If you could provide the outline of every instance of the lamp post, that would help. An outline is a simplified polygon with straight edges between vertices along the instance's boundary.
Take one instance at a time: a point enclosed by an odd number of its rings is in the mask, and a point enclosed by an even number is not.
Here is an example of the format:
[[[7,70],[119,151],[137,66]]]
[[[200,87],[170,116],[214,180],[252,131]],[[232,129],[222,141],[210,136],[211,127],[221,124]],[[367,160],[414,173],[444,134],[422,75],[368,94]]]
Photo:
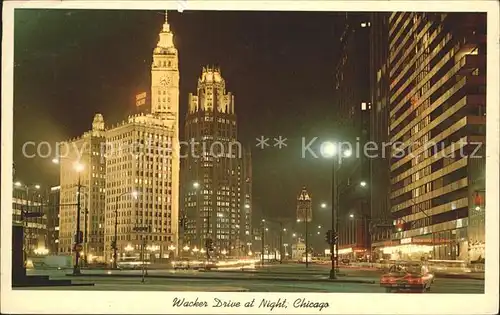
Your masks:
[[[265,223],[265,219],[262,219],[261,236],[261,248],[262,246],[261,255],[261,262],[262,268],[264,265],[264,257],[265,237],[265,228],[266,230]]]
[[[81,245],[82,240],[80,224],[81,214],[81,171],[83,171],[84,166],[80,163],[75,163],[74,167],[78,175],[77,198],[77,215],[75,243],[75,262],[73,270],[73,275],[78,275],[81,273],[79,263],[80,256],[80,252],[79,248]]]
[[[321,148],[321,154],[326,158],[332,158],[331,191],[332,214],[331,216],[332,220],[331,223],[334,239],[330,246],[331,256],[331,262],[330,279],[336,279],[336,266],[338,266],[338,235],[339,227],[337,218],[338,206],[338,194],[336,173],[341,164],[343,157],[349,157],[352,155],[352,151],[350,150],[341,151],[334,142],[327,142],[322,143]]]

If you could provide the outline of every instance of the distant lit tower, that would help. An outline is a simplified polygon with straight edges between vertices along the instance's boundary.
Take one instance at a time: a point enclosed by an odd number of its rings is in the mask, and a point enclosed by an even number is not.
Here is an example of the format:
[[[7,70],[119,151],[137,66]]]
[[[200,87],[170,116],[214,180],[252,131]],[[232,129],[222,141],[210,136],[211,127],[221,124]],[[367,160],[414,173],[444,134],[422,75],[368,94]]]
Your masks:
[[[184,243],[194,247],[203,248],[205,239],[209,238],[213,240],[216,251],[225,252],[236,256],[239,248],[247,244],[242,238],[242,232],[250,234],[250,225],[245,223],[241,212],[245,209],[242,185],[245,181],[242,166],[243,149],[237,140],[237,123],[234,104],[234,97],[230,92],[226,92],[225,82],[218,68],[205,67],[198,81],[197,94],[189,94],[188,103],[188,111],[185,124],[185,140],[192,143],[186,155],[183,167],[183,182],[185,222]]]
[[[299,226],[303,224],[304,228],[305,249],[306,255],[310,252],[310,248],[308,240],[308,226],[312,219],[312,199],[305,186],[304,186],[300,192],[297,198],[297,222]],[[306,265],[307,267],[308,261],[306,258]]]

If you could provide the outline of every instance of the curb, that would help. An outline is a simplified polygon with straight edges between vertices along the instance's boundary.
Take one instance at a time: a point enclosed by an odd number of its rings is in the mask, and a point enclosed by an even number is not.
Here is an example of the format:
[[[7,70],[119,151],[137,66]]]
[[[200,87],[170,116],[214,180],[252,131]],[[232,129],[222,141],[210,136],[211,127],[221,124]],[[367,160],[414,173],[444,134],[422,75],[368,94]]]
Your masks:
[[[205,276],[201,277],[189,276],[152,275],[145,276],[145,277],[148,278],[154,278],[177,279],[194,279],[201,280],[205,279],[212,280],[238,280],[253,281],[257,280],[272,281],[285,281],[308,282],[315,282],[338,283],[354,283],[375,284],[375,281],[369,280],[342,279],[337,279],[333,280],[329,279],[315,279],[293,278],[282,278],[260,277],[254,277],[250,278],[244,277],[227,277]],[[66,274],[66,276],[75,277],[102,277],[117,278],[122,277],[139,278],[143,275],[136,275],[130,274],[126,275],[92,274],[79,274],[81,275]]]
[[[285,275],[298,275],[305,276],[303,275],[320,276],[326,276],[330,274],[327,272],[310,271],[300,272],[285,272],[263,271],[254,271],[250,270],[246,271],[236,270],[198,270],[198,272],[203,273],[209,272],[213,273],[238,274],[264,275],[274,276]],[[339,276],[350,276],[349,274],[342,272],[337,272],[336,275]]]
[[[473,277],[460,275],[442,274],[441,275],[437,274],[435,276],[436,279],[448,278],[446,279],[460,279],[477,280],[484,281],[485,279],[486,278],[477,277]]]

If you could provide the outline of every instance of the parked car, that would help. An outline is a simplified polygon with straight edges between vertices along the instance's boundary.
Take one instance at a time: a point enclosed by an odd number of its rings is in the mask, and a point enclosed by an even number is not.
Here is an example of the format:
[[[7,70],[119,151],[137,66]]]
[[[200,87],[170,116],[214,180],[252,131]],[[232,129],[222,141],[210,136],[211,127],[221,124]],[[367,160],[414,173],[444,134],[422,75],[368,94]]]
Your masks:
[[[390,267],[389,272],[382,275],[380,281],[380,286],[385,287],[387,292],[400,291],[411,291],[424,292],[429,291],[434,280],[434,275],[430,273],[428,268],[424,262],[414,261],[416,262],[397,262]]]

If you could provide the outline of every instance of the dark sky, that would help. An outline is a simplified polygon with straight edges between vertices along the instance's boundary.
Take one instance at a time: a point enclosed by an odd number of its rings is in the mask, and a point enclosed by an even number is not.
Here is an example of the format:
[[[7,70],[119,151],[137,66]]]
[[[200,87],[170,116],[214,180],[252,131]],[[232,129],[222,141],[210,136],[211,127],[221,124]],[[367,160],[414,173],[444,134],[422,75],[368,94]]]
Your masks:
[[[186,12],[169,12],[169,19],[179,53],[181,125],[183,125],[188,93],[195,91],[198,77],[204,64],[214,64],[220,66],[227,90],[234,93],[241,141],[252,147],[254,178],[254,206],[256,211],[262,211],[269,217],[294,217],[296,198],[302,185],[307,185],[313,197],[315,215],[319,221],[328,217],[319,210],[319,203],[329,198],[329,164],[326,160],[301,157],[301,138],[306,137],[306,143],[314,136],[325,138],[334,133],[335,106],[333,101],[334,75],[339,40],[342,30],[342,14],[323,12]],[[149,91],[152,50],[155,46],[164,18],[163,12],[156,11],[76,10],[18,10],[15,15],[14,142],[14,160],[16,164],[16,179],[29,183],[40,183],[46,186],[58,183],[58,168],[50,162],[53,157],[28,159],[22,155],[22,144],[28,141],[53,143],[77,136],[90,129],[93,114],[101,112],[108,126],[124,119],[133,108],[135,93]],[[257,137],[262,135],[270,138],[281,136],[287,139],[288,146],[280,150],[273,147],[262,150],[255,147]],[[48,152],[46,146],[41,154]]]

